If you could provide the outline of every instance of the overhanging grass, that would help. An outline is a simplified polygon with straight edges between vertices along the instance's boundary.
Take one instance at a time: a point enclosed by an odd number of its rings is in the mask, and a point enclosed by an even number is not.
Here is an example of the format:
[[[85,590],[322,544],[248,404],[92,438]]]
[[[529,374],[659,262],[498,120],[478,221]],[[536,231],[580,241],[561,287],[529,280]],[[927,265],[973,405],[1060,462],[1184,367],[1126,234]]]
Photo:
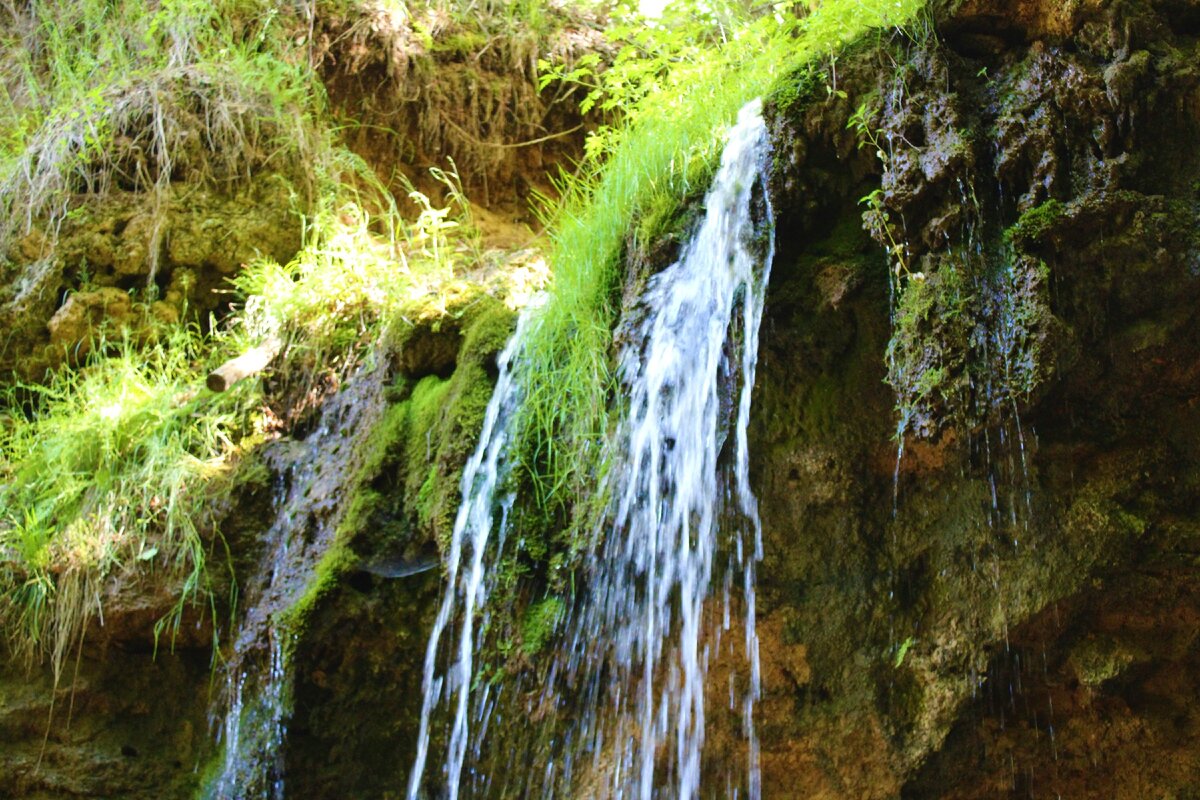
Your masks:
[[[253,429],[257,397],[248,386],[217,396],[199,389],[206,364],[202,338],[193,328],[155,326],[148,314],[141,334],[152,339],[138,344],[127,335],[116,342],[98,342],[88,363],[81,371],[58,371],[47,385],[22,388],[31,394],[37,415],[27,419],[11,396],[0,429],[0,621],[15,652],[31,657],[41,652],[50,654],[57,673],[67,649],[80,637],[89,619],[99,612],[104,578],[127,564],[170,570],[180,587],[174,620],[186,602],[206,597],[205,565],[209,557],[203,534],[212,521],[206,511],[212,483],[226,472],[239,440]]]
[[[223,0],[214,4],[195,0],[70,0],[54,3],[0,5],[0,214],[0,250],[6,239],[37,223],[53,234],[71,209],[75,194],[104,194],[116,187],[151,192],[161,207],[173,180],[204,181],[224,184],[248,180],[255,171],[267,168],[302,179],[306,173],[295,166],[320,162],[322,152],[313,124],[325,105],[320,83],[313,78],[304,51],[291,43],[299,22],[295,11],[284,13],[260,0]]]
[[[767,93],[777,79],[803,64],[830,55],[871,29],[907,24],[924,5],[923,0],[827,0],[802,20],[767,17],[746,20],[725,44],[677,66],[658,89],[639,101],[604,165],[568,182],[568,191],[553,228],[555,283],[540,324],[530,333],[526,355],[533,365],[522,431],[523,465],[542,508],[564,510],[598,486],[614,381],[611,358],[611,335],[616,316],[624,241],[641,213],[673,203],[692,192],[697,176],[710,176],[723,148],[724,131],[744,104]],[[586,525],[577,508],[575,525]]]

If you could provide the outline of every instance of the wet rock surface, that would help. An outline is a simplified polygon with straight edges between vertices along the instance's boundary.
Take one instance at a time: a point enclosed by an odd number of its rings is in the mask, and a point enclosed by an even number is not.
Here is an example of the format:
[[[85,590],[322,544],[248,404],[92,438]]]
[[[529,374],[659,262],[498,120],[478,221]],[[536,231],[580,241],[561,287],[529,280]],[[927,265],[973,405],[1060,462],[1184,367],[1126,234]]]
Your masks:
[[[825,91],[820,72],[799,74],[767,104],[775,145],[771,192],[779,229],[751,426],[752,467],[765,529],[758,613],[766,694],[756,712],[767,798],[1193,797],[1200,778],[1196,700],[1200,619],[1200,327],[1200,149],[1200,9],[1193,1],[945,1],[936,10],[937,40],[856,44],[837,63],[841,95]],[[314,489],[319,514],[297,545],[301,568],[261,613],[271,616],[303,604],[292,625],[293,704],[283,765],[293,797],[378,797],[402,791],[412,753],[426,635],[439,593],[439,571],[429,568],[451,524],[460,466],[471,451],[511,315],[492,306],[442,324],[418,321],[370,383],[370,425],[322,468],[329,480]],[[82,651],[70,730],[68,674],[55,693],[50,675],[7,668],[0,678],[0,784],[25,797],[188,797],[214,748],[207,722],[210,627],[189,627],[176,652],[151,660],[148,630],[172,594],[139,590],[107,606],[111,636],[90,638]],[[93,227],[76,252],[104,265],[86,292],[63,292],[68,271],[33,234],[9,258],[30,266],[4,295],[3,320],[21,341],[75,346],[122,305],[114,296],[147,276],[123,267],[141,236],[135,215],[115,206],[111,227]],[[198,302],[260,234],[212,245],[204,220],[236,217],[227,199],[211,199],[164,244],[163,303]],[[709,676],[707,773],[718,787],[727,761],[741,757],[738,713],[727,711],[729,686],[743,677],[716,657]],[[270,469],[225,529],[238,575],[253,575],[271,506]],[[327,65],[335,82],[371,82],[394,62]],[[303,440],[273,445],[278,476],[306,458]],[[643,272],[670,259],[670,244],[641,255]],[[394,96],[378,100],[382,120],[404,107]],[[53,695],[56,707],[41,765],[36,766]],[[275,259],[293,245],[273,237]]]
[[[126,798],[133,800],[191,796],[200,759],[212,745],[206,713],[210,653],[206,646],[198,649],[183,646],[150,659],[153,643],[139,642],[89,642],[75,659],[73,653],[57,687],[48,670],[27,670],[18,663],[5,663],[0,670],[0,783],[6,796],[47,800],[67,797]]]
[[[198,186],[181,185],[160,207],[146,193],[114,192],[102,199],[80,198],[70,218],[54,233],[34,228],[0,256],[0,325],[8,334],[0,354],[0,380],[42,381],[48,369],[80,362],[95,343],[105,336],[112,342],[129,333],[136,339],[149,322],[145,315],[171,322],[185,315],[206,325],[210,314],[222,315],[229,302],[230,280],[243,265],[264,256],[286,264],[300,247],[301,219],[283,180],[262,175],[260,182],[238,193],[225,194]],[[134,310],[135,302],[147,304],[147,311]]]
[[[1187,796],[1195,782],[1194,724],[1190,720],[1194,555],[1198,359],[1195,179],[1196,83],[1187,62],[1196,54],[1189,13],[1178,3],[964,3],[942,7],[939,43],[892,45],[895,68],[880,72],[877,50],[838,62],[847,100],[801,90],[775,98],[779,251],[768,304],[752,442],[767,542],[761,573],[763,640],[767,696],[761,707],[765,795],[818,797]],[[837,124],[862,102],[867,120],[848,132]],[[794,669],[795,648],[803,648],[806,670]]]

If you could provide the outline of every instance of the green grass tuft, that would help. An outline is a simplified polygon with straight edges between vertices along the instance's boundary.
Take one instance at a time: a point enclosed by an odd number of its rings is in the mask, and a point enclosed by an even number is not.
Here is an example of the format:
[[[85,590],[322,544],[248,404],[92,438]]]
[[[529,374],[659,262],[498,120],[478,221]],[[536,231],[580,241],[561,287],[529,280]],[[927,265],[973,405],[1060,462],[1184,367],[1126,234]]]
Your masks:
[[[59,371],[47,385],[11,389],[0,429],[0,586],[0,620],[15,651],[29,657],[49,652],[56,667],[100,606],[102,581],[119,570],[132,567],[168,570],[180,583],[173,620],[176,624],[186,602],[207,598],[211,490],[226,472],[242,441],[255,430],[257,402],[254,390],[241,386],[226,394],[212,395],[201,386],[208,361],[204,344],[196,329],[171,325],[147,344],[133,341],[128,335],[114,342],[98,342],[86,366],[78,372]],[[32,417],[21,409],[33,405]],[[17,392],[29,393],[23,403]]]
[[[324,97],[303,53],[292,44],[299,18],[259,0],[224,0],[215,4],[190,0],[70,0],[61,3],[0,5],[0,139],[0,251],[12,236],[37,224],[54,234],[81,195],[104,195],[116,188],[148,192],[163,212],[174,182],[244,184],[260,171],[271,170],[304,183],[310,172],[297,166],[321,163],[328,150],[318,133],[317,119],[324,109]],[[155,225],[151,245],[162,234]],[[157,249],[151,246],[151,274]]]

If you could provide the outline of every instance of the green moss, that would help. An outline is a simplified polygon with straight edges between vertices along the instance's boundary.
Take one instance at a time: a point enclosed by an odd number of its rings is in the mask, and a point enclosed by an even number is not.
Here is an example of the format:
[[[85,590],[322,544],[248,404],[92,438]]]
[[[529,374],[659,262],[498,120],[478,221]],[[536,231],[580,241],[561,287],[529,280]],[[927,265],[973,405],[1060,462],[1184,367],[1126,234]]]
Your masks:
[[[213,800],[217,790],[217,784],[220,779],[225,757],[225,746],[223,742],[205,763],[200,775],[195,795],[196,800]]]
[[[430,52],[437,54],[444,54],[454,56],[462,56],[474,54],[485,48],[489,44],[489,39],[482,31],[472,30],[459,30],[431,40]]]
[[[824,73],[815,64],[810,63],[802,65],[781,77],[769,93],[766,102],[774,106],[780,115],[786,117],[802,112],[805,108],[819,97],[819,91],[824,82]]]
[[[553,633],[564,612],[564,603],[559,597],[551,596],[529,607],[525,615],[522,631],[521,651],[527,657],[533,657],[541,651]]]
[[[1041,241],[1060,221],[1065,213],[1065,207],[1060,201],[1052,199],[1023,213],[1015,224],[1006,231],[1006,238],[1019,248],[1024,249]]]
[[[395,480],[394,473],[410,464],[424,462],[430,447],[429,441],[441,419],[441,408],[450,382],[431,376],[417,383],[405,399],[388,406],[368,436],[363,437],[364,449],[353,478],[347,483],[349,493],[331,545],[318,562],[314,575],[297,601],[277,617],[276,623],[291,635],[290,642],[303,632],[309,616],[323,597],[336,587],[342,576],[362,562],[364,555],[385,547],[394,547],[396,543],[385,540],[396,531],[375,524],[377,517],[394,515],[397,506],[410,508],[421,523],[427,522],[429,504],[423,505],[421,496],[426,487],[411,493],[385,492]],[[393,387],[393,393],[407,387],[407,381],[400,379]]]
[[[347,572],[383,553],[392,554],[418,549],[431,538],[444,548],[451,533],[460,498],[462,471],[477,443],[493,390],[495,358],[511,336],[515,313],[474,285],[461,283],[437,298],[424,298],[410,304],[375,358],[384,361],[386,352],[397,354],[389,362],[402,365],[404,349],[416,342],[414,331],[436,329],[459,342],[454,371],[448,379],[431,374],[416,381],[402,373],[382,393],[388,405],[368,433],[360,437],[354,476],[346,484],[346,493],[333,544],[321,559],[301,597],[276,620],[294,639],[303,632],[314,609]]]
[[[425,480],[418,491],[416,506],[418,519],[423,526],[428,526],[432,521],[432,515],[435,500],[438,496],[438,489],[439,476],[437,468],[431,466]]]
[[[941,367],[936,367],[921,371],[913,384],[912,391],[915,401],[921,402],[935,399],[935,395],[940,395],[942,388],[946,385],[948,377],[947,371]]]
[[[1071,650],[1069,662],[1080,682],[1085,686],[1094,689],[1106,682],[1121,675],[1129,667],[1137,662],[1146,660],[1146,654],[1134,647],[1113,638],[1092,635],[1080,642]]]
[[[515,322],[515,314],[502,303],[489,296],[483,296],[474,308],[465,326],[463,343],[459,361],[468,363],[490,361],[503,350],[512,334]]]
[[[968,289],[962,271],[952,263],[945,263],[933,274],[910,278],[905,284],[897,300],[893,323],[893,334],[887,350],[888,380],[896,392],[898,410],[905,429],[930,436],[943,424],[954,420],[955,415],[967,409],[955,400],[967,395],[974,323],[972,308],[976,298]]]
[[[445,400],[450,387],[449,381],[430,376],[418,383],[406,410],[410,423],[406,433],[405,457],[406,487],[405,496],[412,499],[411,506],[421,527],[427,529],[432,527],[439,500],[444,502],[444,493],[440,488],[440,474],[434,458],[436,451],[433,435],[441,422]]]
[[[343,529],[339,528],[339,534],[332,545],[322,556],[311,579],[296,602],[275,617],[275,622],[279,629],[286,634],[283,638],[286,647],[294,647],[303,632],[310,615],[322,598],[336,588],[341,577],[355,567],[359,560],[341,533]]]

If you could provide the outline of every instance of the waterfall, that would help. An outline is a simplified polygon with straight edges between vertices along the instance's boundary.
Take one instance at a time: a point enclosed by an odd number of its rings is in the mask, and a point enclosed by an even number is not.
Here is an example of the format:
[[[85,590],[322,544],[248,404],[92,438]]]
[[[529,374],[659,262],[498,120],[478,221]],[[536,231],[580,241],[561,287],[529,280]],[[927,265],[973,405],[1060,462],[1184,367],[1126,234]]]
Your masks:
[[[323,404],[314,427],[304,439],[280,438],[263,446],[262,460],[275,477],[270,523],[262,538],[263,548],[253,572],[247,577],[241,616],[225,669],[225,691],[212,708],[213,725],[218,721],[222,752],[219,767],[200,794],[206,800],[282,800],[286,795],[285,750],[292,707],[294,676],[289,654],[297,641],[279,621],[280,615],[292,609],[313,583],[320,561],[332,546],[345,505],[343,499],[353,490],[354,470],[348,467],[348,455],[360,451],[386,407],[385,390],[386,370],[364,367],[357,369],[343,387]]]
[[[749,754],[747,789],[750,797],[758,797],[758,747],[753,725],[753,706],[761,691],[755,625],[755,561],[761,558],[761,530],[756,500],[750,488],[747,434],[761,320],[772,253],[770,209],[762,192],[766,241],[753,213],[756,183],[761,179],[768,145],[758,101],[742,109],[706,202],[705,218],[676,263],[652,278],[639,306],[645,312],[631,322],[620,357],[621,373],[629,394],[628,412],[614,441],[613,506],[610,526],[589,566],[590,592],[574,622],[572,642],[562,671],[594,701],[582,714],[575,737],[594,758],[606,763],[606,793],[616,797],[699,796],[705,728],[704,680],[722,632],[730,629],[730,589],[736,574],[741,576],[744,646],[751,676],[741,702]],[[711,598],[715,558],[727,551],[723,607],[713,636],[706,628],[705,613]],[[662,763],[664,748],[674,756]]]
[[[705,215],[678,261],[650,279],[645,293],[621,324],[619,366],[626,397],[624,417],[609,445],[608,512],[581,573],[583,584],[562,628],[566,630],[536,703],[550,712],[526,710],[522,725],[554,729],[542,737],[543,770],[518,762],[513,767],[526,772],[522,796],[666,797],[697,798],[701,792],[706,673],[737,613],[748,676],[738,691],[730,681],[729,698],[742,716],[747,752],[743,785],[749,798],[760,797],[758,751],[752,711],[762,691],[755,628],[755,562],[762,557],[761,523],[749,480],[748,426],[760,328],[773,249],[773,222],[763,183],[768,143],[759,100],[741,109],[707,199]],[[490,783],[463,781],[464,758],[481,750],[480,732],[470,732],[473,653],[486,620],[487,575],[504,539],[513,498],[504,488],[505,448],[522,395],[518,351],[525,319],[501,360],[501,376],[489,408],[481,442],[463,477],[463,498],[448,556],[448,584],[427,649],[419,746],[408,789],[409,800],[422,796],[433,709],[443,696],[453,708],[443,772],[445,796],[453,798]],[[436,653],[452,618],[458,618],[453,664],[439,677]],[[476,721],[486,730],[492,706],[477,699]],[[712,591],[719,558],[725,562],[719,599]]]
[[[417,755],[410,777],[408,798],[419,797],[429,747],[431,714],[443,692],[453,708],[447,757],[444,766],[447,796],[457,797],[469,736],[468,716],[475,650],[486,628],[485,619],[476,627],[476,613],[485,606],[494,572],[485,557],[496,558],[507,532],[508,516],[515,498],[503,480],[511,464],[507,447],[520,403],[524,396],[517,356],[537,307],[534,302],[523,310],[514,334],[499,359],[499,378],[486,412],[478,447],[465,468],[462,480],[462,499],[452,533],[447,560],[447,585],[429,640],[424,667],[423,696]],[[440,640],[454,624],[454,662],[444,677],[436,674]]]

